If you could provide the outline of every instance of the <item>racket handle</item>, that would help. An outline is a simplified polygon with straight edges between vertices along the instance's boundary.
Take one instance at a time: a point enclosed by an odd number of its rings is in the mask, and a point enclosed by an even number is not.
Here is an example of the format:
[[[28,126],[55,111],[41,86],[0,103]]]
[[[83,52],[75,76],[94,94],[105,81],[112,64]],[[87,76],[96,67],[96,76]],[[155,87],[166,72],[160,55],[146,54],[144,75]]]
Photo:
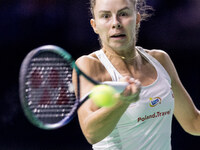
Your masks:
[[[126,87],[128,84],[128,82],[120,82],[110,81],[106,81],[102,83],[113,87],[114,87],[117,92],[119,93],[123,92]]]

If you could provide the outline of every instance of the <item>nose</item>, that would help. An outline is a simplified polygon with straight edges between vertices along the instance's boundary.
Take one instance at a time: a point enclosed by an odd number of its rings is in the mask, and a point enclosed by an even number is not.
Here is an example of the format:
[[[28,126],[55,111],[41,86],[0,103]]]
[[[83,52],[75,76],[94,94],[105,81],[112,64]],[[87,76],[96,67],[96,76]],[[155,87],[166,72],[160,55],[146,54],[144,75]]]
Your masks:
[[[113,17],[113,23],[112,28],[114,29],[118,29],[122,27],[121,23],[118,18],[119,17]]]

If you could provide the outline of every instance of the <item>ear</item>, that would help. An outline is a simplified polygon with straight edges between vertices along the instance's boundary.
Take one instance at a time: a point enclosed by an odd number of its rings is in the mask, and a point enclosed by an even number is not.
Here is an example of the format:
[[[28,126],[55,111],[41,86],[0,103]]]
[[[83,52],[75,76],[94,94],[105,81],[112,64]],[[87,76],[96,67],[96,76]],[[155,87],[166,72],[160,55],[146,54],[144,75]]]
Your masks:
[[[141,20],[141,16],[140,13],[137,13],[136,20],[136,24],[139,25]]]
[[[95,33],[98,34],[98,32],[96,27],[96,23],[94,19],[92,19],[91,18],[90,23]]]

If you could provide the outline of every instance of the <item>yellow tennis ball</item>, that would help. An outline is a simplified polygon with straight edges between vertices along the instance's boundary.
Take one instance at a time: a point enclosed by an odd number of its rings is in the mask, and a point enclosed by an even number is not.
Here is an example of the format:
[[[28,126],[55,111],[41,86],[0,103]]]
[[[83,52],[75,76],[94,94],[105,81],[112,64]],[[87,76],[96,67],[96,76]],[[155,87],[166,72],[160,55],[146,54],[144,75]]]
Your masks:
[[[94,87],[91,94],[90,93],[90,97],[94,102],[97,106],[102,107],[109,107],[114,105],[117,101],[117,100],[114,96],[114,95],[116,92],[116,91],[113,87],[106,85],[98,85]]]

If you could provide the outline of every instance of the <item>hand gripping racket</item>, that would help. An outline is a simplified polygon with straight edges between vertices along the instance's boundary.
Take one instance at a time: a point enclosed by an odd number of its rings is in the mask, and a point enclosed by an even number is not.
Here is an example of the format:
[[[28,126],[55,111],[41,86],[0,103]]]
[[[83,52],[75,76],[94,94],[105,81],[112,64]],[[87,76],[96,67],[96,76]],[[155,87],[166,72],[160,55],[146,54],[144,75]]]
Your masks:
[[[115,87],[119,92],[123,91],[127,85],[127,83],[115,82],[107,82],[101,83],[92,79],[85,74],[76,66],[75,62],[69,53],[63,49],[57,46],[51,45],[46,45],[35,49],[30,52],[25,58],[21,66],[20,71],[19,82],[20,98],[23,110],[25,114],[31,123],[40,128],[45,129],[53,129],[61,127],[65,125],[71,121],[75,115],[78,108],[84,101],[88,99],[89,94],[84,97],[85,98],[80,100],[80,84],[79,79],[80,75],[84,76],[86,79],[96,85],[99,84],[108,84]],[[75,69],[77,74],[77,95],[75,95],[72,83],[72,70]]]

